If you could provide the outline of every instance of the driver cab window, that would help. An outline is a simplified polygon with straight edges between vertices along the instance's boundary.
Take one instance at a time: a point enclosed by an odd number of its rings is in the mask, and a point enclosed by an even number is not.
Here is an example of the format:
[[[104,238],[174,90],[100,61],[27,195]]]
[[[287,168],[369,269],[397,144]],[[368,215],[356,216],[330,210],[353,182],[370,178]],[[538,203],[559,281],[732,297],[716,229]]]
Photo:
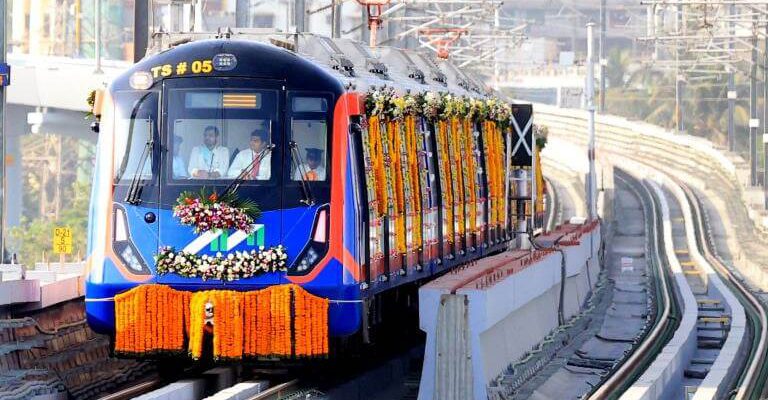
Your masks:
[[[169,146],[173,152],[171,171],[171,177],[175,180],[185,179],[198,180],[223,179],[229,180],[240,177],[252,181],[268,181],[272,179],[272,128],[276,110],[276,93],[272,91],[260,91],[237,89],[177,89],[171,91],[171,98],[169,104],[172,134],[169,138]]]
[[[291,176],[293,181],[326,181],[328,177],[327,170],[328,162],[327,139],[328,131],[326,118],[327,108],[327,102],[326,98],[297,96],[292,98],[291,106],[293,113],[302,115],[302,117],[291,118],[291,139],[296,145],[294,149],[294,155],[291,167]]]

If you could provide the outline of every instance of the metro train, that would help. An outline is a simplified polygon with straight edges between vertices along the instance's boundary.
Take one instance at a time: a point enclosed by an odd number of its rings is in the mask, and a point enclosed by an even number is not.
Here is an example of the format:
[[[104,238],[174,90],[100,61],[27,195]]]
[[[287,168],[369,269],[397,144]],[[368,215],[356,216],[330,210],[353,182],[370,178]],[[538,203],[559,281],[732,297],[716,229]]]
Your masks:
[[[468,262],[504,250],[515,236],[519,213],[542,212],[502,183],[513,169],[528,169],[534,156],[530,105],[499,103],[510,113],[506,124],[494,120],[487,108],[493,93],[454,65],[419,52],[383,47],[372,49],[354,41],[307,34],[267,39],[255,33],[159,38],[154,51],[113,80],[97,101],[99,142],[90,210],[85,304],[88,322],[95,331],[114,335],[120,318],[116,313],[116,297],[140,286],[159,285],[190,293],[212,290],[248,292],[290,283],[327,302],[327,334],[331,338],[367,335],[381,309],[400,292],[414,293],[420,283]],[[256,216],[220,229],[186,223],[177,205],[232,195],[260,209]],[[376,109],[380,102],[433,101],[441,109],[431,116],[422,113],[399,118]],[[229,271],[207,262],[260,254],[268,250],[271,268],[243,273],[243,266]],[[161,264],[163,248],[175,261],[180,254],[194,258],[200,270],[182,272],[183,265]],[[444,108],[450,98],[481,111],[458,111],[452,119]]]

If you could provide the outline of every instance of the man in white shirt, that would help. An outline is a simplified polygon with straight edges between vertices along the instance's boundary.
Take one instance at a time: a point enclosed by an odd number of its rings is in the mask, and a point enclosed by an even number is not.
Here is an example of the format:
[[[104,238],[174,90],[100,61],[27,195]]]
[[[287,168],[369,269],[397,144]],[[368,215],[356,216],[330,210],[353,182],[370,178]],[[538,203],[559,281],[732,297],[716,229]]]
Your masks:
[[[204,135],[203,146],[195,146],[191,152],[188,170],[191,177],[201,179],[217,179],[222,177],[226,174],[229,164],[229,150],[225,147],[218,145],[220,133],[218,129],[214,126],[207,126],[204,131]]]
[[[266,150],[269,144],[268,132],[257,129],[251,132],[249,148],[239,152],[233,161],[227,174],[228,177],[233,178],[238,176],[245,170],[247,170],[253,163],[253,166],[245,177],[245,179],[254,180],[269,180],[271,176],[271,152],[267,151],[260,160],[258,160],[262,152]]]
[[[306,162],[297,168],[293,175],[293,180],[302,180],[302,173],[304,179],[308,181],[324,181],[326,178],[326,171],[322,161],[323,155],[323,150],[316,148],[306,148]]]

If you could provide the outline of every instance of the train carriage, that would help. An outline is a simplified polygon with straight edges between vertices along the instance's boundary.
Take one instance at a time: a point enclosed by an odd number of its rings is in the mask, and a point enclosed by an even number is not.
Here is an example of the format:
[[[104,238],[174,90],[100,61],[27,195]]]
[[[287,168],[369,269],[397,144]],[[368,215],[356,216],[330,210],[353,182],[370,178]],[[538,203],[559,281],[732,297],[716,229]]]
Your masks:
[[[513,238],[514,210],[504,183],[509,165],[505,155],[512,125],[526,126],[527,120],[504,124],[504,118],[530,118],[530,106],[496,104],[472,78],[446,63],[441,67],[422,54],[387,48],[377,49],[378,57],[360,43],[305,34],[269,45],[243,35],[246,40],[221,37],[165,46],[136,64],[112,82],[101,100],[97,162],[90,212],[88,272],[86,280],[86,308],[89,324],[97,331],[114,335],[117,351],[127,353],[186,352],[206,325],[228,330],[230,348],[218,355],[233,357],[276,355],[286,357],[327,354],[327,338],[351,336],[368,328],[373,301],[457,266],[504,249]],[[281,350],[255,342],[275,341],[275,323],[290,331]],[[303,340],[324,342],[302,351]],[[175,340],[156,339],[172,333]],[[428,116],[427,108],[440,109]]]

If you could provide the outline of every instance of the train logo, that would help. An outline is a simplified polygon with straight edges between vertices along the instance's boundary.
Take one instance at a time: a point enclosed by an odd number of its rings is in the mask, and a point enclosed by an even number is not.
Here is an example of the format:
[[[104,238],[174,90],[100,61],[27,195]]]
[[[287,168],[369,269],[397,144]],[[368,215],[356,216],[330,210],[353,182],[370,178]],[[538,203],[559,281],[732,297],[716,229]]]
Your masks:
[[[184,247],[183,251],[192,254],[197,254],[208,246],[210,252],[225,252],[235,248],[245,241],[248,248],[258,248],[264,246],[265,228],[263,224],[254,224],[250,234],[242,230],[238,230],[232,233],[221,230],[206,231]]]

